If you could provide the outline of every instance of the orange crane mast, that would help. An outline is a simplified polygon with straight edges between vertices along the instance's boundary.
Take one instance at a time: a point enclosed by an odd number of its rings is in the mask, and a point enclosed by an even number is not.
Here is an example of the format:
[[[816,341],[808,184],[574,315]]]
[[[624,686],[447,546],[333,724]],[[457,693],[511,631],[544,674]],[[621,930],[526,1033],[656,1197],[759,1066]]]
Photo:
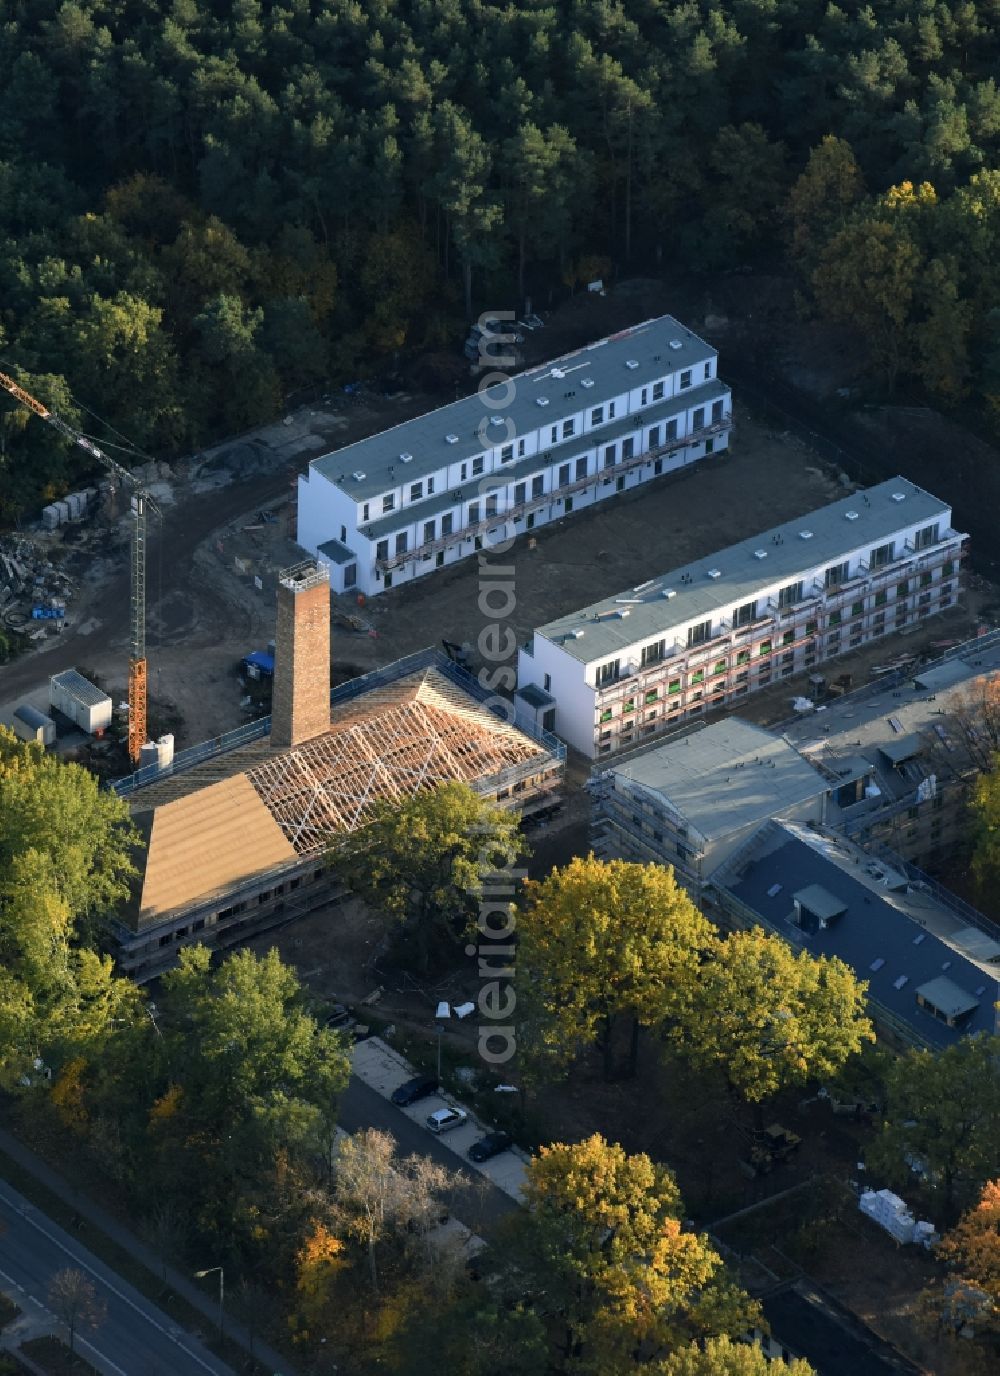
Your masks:
[[[131,494],[132,523],[130,575],[131,635],[128,683],[129,720],[128,749],[132,763],[138,762],[147,736],[147,667],[145,638],[147,513],[161,514],[150,495],[126,468],[108,455],[92,440],[75,429],[21,387],[9,376],[0,371],[0,386],[12,397],[106,467]]]

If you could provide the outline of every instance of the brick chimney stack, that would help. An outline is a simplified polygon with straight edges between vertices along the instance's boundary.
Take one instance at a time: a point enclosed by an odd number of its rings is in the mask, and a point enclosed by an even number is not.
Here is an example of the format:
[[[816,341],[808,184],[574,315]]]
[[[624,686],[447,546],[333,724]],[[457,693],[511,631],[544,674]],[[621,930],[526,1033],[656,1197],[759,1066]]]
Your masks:
[[[278,576],[275,661],[270,744],[274,748],[289,748],[322,734],[330,726],[330,598],[328,569],[311,559],[281,571]]]

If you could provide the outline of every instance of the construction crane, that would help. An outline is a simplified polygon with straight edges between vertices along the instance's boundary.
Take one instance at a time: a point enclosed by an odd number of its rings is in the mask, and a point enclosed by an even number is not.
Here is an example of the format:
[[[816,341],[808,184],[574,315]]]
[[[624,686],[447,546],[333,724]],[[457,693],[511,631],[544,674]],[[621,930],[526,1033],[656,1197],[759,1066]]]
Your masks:
[[[158,517],[161,513],[150,495],[126,468],[108,455],[91,439],[75,429],[22,388],[9,376],[0,371],[0,386],[11,396],[105,466],[131,494],[132,522],[130,572],[131,632],[128,684],[129,723],[128,730],[128,752],[133,763],[138,762],[147,736],[147,667],[145,642],[147,514],[151,512]]]

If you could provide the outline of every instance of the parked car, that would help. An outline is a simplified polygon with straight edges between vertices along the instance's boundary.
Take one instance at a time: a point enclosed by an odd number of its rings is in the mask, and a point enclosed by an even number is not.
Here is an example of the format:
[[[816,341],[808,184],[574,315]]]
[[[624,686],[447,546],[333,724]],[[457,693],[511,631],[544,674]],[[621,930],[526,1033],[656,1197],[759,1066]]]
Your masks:
[[[468,1119],[468,1114],[465,1110],[449,1107],[435,1112],[428,1116],[426,1122],[429,1129],[436,1134],[441,1134],[465,1123]]]
[[[341,1028],[348,1024],[351,1019],[351,1014],[349,1009],[342,1004],[336,1002],[331,1009],[324,1022],[325,1027],[331,1029]]]
[[[507,1150],[513,1145],[513,1140],[510,1134],[504,1131],[497,1131],[488,1134],[474,1143],[469,1149],[468,1153],[470,1160],[481,1163],[489,1160]]]
[[[391,1096],[391,1102],[399,1106],[409,1106],[436,1092],[438,1088],[438,1082],[434,1077],[420,1076],[405,1082],[394,1091]]]

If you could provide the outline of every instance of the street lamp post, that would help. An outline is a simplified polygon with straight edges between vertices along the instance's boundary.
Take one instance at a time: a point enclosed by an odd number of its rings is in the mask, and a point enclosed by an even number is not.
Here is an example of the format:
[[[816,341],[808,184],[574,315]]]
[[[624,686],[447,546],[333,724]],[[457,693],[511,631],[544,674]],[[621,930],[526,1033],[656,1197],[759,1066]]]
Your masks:
[[[221,1265],[194,1272],[195,1278],[204,1278],[216,1272],[219,1274],[219,1330],[220,1340],[224,1335],[224,1269]]]

